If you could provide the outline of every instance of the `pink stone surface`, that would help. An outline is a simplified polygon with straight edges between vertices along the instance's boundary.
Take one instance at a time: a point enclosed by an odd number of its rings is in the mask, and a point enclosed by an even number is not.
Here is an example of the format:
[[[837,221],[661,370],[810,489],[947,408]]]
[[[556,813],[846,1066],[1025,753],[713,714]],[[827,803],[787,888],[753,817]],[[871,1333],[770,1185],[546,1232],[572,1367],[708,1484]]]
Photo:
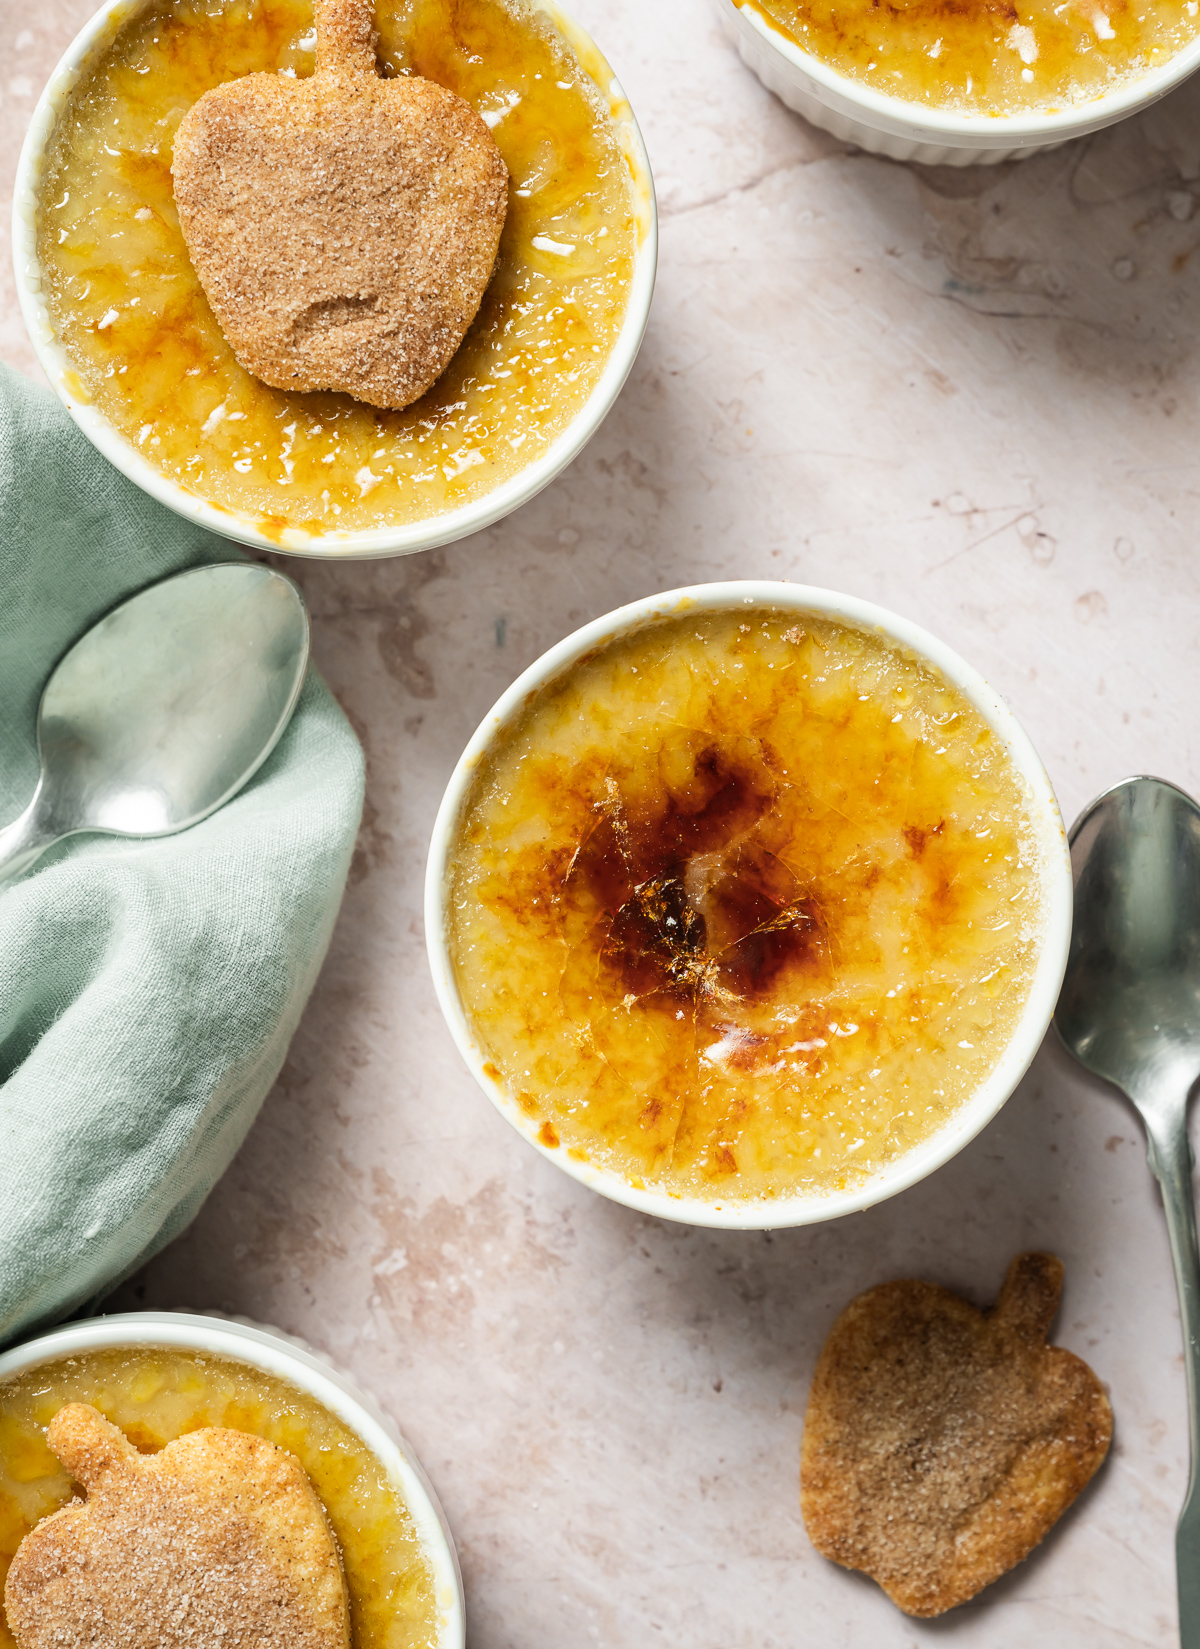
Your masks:
[[[1005,694],[1043,755],[1069,820],[1103,786],[1142,770],[1200,790],[1200,561],[1194,524],[1199,493],[1200,84],[1186,86],[1147,114],[1062,151],[998,170],[922,171],[851,153],[786,112],[741,67],[700,0],[582,0],[578,13],[615,64],[642,122],[661,191],[660,283],[644,349],[620,402],[590,447],[556,484],[510,520],[450,549],[383,564],[290,564],[313,607],[316,658],[361,735],[369,762],[367,811],[352,881],[326,968],[281,1077],[243,1151],[191,1230],[118,1295],[119,1306],[210,1305],[274,1322],[327,1350],[377,1394],[414,1441],[458,1532],[473,1648],[863,1649],[1166,1646],[1176,1642],[1172,1534],[1188,1465],[1179,1328],[1164,1229],[1136,1123],[1118,1098],[1079,1075],[1051,1039],[996,1123],[935,1177],[888,1204],[828,1226],[749,1236],[658,1224],[591,1195],[521,1144],[461,1067],[434,1002],[423,949],[420,884],[433,814],[457,753],[495,698],[524,666],[578,623],[654,590],[720,577],[776,577],[837,587],[885,603],[939,633]],[[1117,1440],[1102,1475],[1034,1557],[972,1604],[937,1623],[909,1622],[870,1583],[815,1556],[800,1521],[796,1473],[807,1383],[826,1330],[852,1294],[885,1278],[919,1274],[986,1302],[1013,1252],[1050,1247],[1068,1270],[1058,1340],[1087,1358],[1112,1390]],[[0,7],[0,130],[5,188],[36,93],[90,8],[86,0]],[[4,260],[0,356],[34,374]]]

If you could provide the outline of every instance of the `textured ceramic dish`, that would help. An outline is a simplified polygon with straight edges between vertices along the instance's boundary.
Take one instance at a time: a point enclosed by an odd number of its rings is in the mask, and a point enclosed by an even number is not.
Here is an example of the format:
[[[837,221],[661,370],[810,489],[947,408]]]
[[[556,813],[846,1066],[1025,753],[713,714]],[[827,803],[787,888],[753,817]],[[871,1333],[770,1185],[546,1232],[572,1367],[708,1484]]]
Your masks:
[[[265,531],[254,519],[217,506],[163,475],[90,401],[49,320],[36,244],[37,193],[49,141],[75,83],[109,48],[118,29],[143,9],[148,0],[109,0],[77,37],[56,68],[35,109],[20,157],[14,191],[13,242],[17,289],[24,319],[42,370],[73,418],[94,445],[130,479],[177,513],[218,534],[259,548],[318,557],[369,558],[411,553],[461,539],[505,517],[535,496],[575,459],[609,412],[636,358],[649,313],[656,271],[657,222],[652,173],[636,121],[617,79],[588,35],[552,0],[531,0],[552,19],[605,99],[631,174],[638,240],[625,317],[602,374],[581,409],[541,456],[474,502],[425,520],[357,532],[314,534],[294,528]]]
[[[735,0],[714,0],[722,23],[744,62],[781,101],[820,128],[867,151],[897,160],[936,165],[994,164],[1020,158],[1101,129],[1152,105],[1200,67],[1200,37],[1159,68],[1109,93],[1053,113],[1026,113],[998,117],[931,109],[879,93],[842,74],[803,49],[773,25],[753,4],[738,5]]]
[[[422,1548],[434,1573],[439,1621],[438,1649],[464,1649],[465,1617],[461,1577],[453,1539],[437,1498],[412,1450],[389,1419],[351,1378],[300,1340],[275,1329],[219,1314],[143,1312],[96,1318],[67,1325],[0,1354],[0,1384],[41,1364],[98,1351],[163,1348],[210,1354],[246,1364],[292,1384],[315,1399],[358,1436],[379,1461],[409,1508]]]
[[[480,725],[453,772],[435,823],[426,875],[425,918],[428,951],[437,996],[454,1041],[479,1085],[509,1122],[536,1149],[583,1184],[642,1212],[694,1225],[751,1229],[776,1228],[819,1222],[864,1209],[917,1183],[956,1154],[995,1116],[1028,1067],[1050,1023],[1066,963],[1072,912],[1071,869],[1061,815],[1046,771],[1010,710],[977,672],[928,632],[873,604],[830,591],[786,583],[747,581],[694,586],[639,601],[594,621],[550,649],[515,681]],[[679,610],[686,603],[692,612],[767,606],[826,617],[881,634],[929,664],[961,692],[999,738],[1014,768],[1029,786],[1030,806],[1042,856],[1044,919],[1042,945],[1029,995],[1002,1057],[987,1078],[941,1128],[895,1160],[847,1188],[740,1202],[674,1196],[634,1188],[623,1176],[542,1144],[536,1126],[485,1068],[487,1060],[464,1009],[451,960],[447,906],[450,866],[459,824],[478,762],[534,693],[596,647]]]

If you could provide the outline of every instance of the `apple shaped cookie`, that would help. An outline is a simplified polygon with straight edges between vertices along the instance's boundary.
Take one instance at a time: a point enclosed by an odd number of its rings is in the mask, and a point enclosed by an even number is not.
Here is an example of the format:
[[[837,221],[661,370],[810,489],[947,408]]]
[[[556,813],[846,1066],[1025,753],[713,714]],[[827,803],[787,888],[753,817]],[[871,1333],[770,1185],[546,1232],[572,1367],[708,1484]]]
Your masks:
[[[349,1618],[339,1553],[320,1501],[294,1456],[259,1438],[239,1431],[209,1428],[185,1435],[152,1456],[143,1457],[89,1404],[71,1404],[59,1411],[47,1431],[50,1448],[89,1494],[40,1522],[20,1543],[7,1575],[4,1600],[8,1623],[19,1649],[252,1649],[350,1649]]]
[[[400,409],[417,399],[443,373],[475,316],[495,265],[507,204],[507,169],[482,118],[458,95],[421,77],[380,78],[376,64],[371,0],[316,0],[317,70],[305,81],[261,72],[216,86],[194,103],[177,128],[172,169],[182,232],[205,294],[240,365],[272,387],[297,391],[338,390],[377,407]]]
[[[816,1549],[837,1563],[869,1573],[899,1607],[912,1616],[935,1616],[970,1598],[1027,1556],[1086,1485],[1106,1456],[1113,1420],[1104,1390],[1090,1368],[1072,1353],[1045,1344],[1062,1289],[1062,1265],[1052,1254],[1028,1253],[1013,1259],[996,1305],[984,1313],[943,1287],[918,1281],[897,1281],[872,1289],[853,1300],[834,1324],[817,1364],[806,1413],[801,1469],[801,1501],[806,1528]]]

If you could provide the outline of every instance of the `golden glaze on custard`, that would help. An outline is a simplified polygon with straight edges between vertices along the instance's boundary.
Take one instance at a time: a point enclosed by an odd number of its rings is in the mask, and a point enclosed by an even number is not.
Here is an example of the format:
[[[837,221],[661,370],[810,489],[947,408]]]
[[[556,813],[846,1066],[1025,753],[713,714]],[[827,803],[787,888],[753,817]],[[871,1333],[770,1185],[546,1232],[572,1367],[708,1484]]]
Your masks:
[[[350,1599],[353,1649],[435,1649],[440,1631],[435,1579],[405,1503],[374,1455],[354,1432],[313,1398],[284,1381],[239,1362],[180,1351],[155,1349],[97,1352],[46,1364],[0,1384],[0,1598],[9,1562],[26,1531],[72,1498],[71,1481],[46,1444],[45,1429],[56,1412],[71,1400],[92,1403],[143,1452],[154,1452],[172,1439],[209,1425],[251,1432],[287,1449],[299,1460],[325,1506],[341,1550]],[[0,1649],[15,1648],[0,1605]]]
[[[98,68],[78,86],[53,136],[40,196],[38,249],[46,275],[51,319],[89,395],[153,465],[207,499],[262,519],[270,530],[355,531],[418,520],[469,504],[537,458],[578,411],[600,376],[624,318],[637,238],[630,171],[600,94],[557,32],[521,0],[377,0],[380,61],[387,73],[415,72],[451,88],[484,114],[512,176],[497,273],[463,345],[433,389],[403,412],[384,412],[336,394],[293,395],[269,388],[240,369],[204,298],[178,228],[170,171],[173,135],[184,112],[209,87],[259,69],[308,76],[316,61],[308,0],[158,0],[122,30]]]
[[[480,765],[452,850],[448,932],[459,992],[492,1070],[550,1144],[618,1173],[638,1187],[726,1201],[841,1187],[903,1153],[939,1127],[994,1069],[1027,998],[1041,940],[1041,863],[1023,782],[981,716],[935,672],[877,636],[792,611],[746,610],[669,618],[602,649],[539,692]]]
[[[1198,0],[958,0],[734,0],[738,4],[760,12],[786,36],[831,67],[883,94],[925,105],[994,116],[1061,109],[1099,97],[1167,62],[1200,33]]]

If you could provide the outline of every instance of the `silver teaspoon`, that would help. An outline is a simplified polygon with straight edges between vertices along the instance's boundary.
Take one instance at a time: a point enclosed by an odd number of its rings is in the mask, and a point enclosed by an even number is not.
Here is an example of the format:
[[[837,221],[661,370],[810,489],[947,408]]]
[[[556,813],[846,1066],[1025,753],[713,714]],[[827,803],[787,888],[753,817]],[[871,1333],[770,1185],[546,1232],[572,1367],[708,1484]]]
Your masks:
[[[1191,1456],[1190,1478],[1177,1530],[1176,1559],[1182,1649],[1200,1649],[1200,1274],[1192,1184],[1193,1159],[1187,1132],[1187,1102],[1200,1071],[1200,807],[1188,795],[1159,779],[1130,778],[1099,797],[1079,818],[1070,835],[1075,884],[1073,937],[1055,1021],[1065,1046],[1084,1066],[1120,1088],[1140,1114],[1147,1134],[1149,1163],[1160,1184],[1176,1276],[1184,1338]]]
[[[240,790],[274,748],[296,705],[307,667],[310,628],[302,599],[290,579],[254,564],[224,564],[190,569],[141,591],[101,619],[60,660],[42,692],[36,733],[43,772],[26,811],[0,832],[0,884],[19,874],[56,840],[84,830],[149,838],[171,834],[201,821]]]

